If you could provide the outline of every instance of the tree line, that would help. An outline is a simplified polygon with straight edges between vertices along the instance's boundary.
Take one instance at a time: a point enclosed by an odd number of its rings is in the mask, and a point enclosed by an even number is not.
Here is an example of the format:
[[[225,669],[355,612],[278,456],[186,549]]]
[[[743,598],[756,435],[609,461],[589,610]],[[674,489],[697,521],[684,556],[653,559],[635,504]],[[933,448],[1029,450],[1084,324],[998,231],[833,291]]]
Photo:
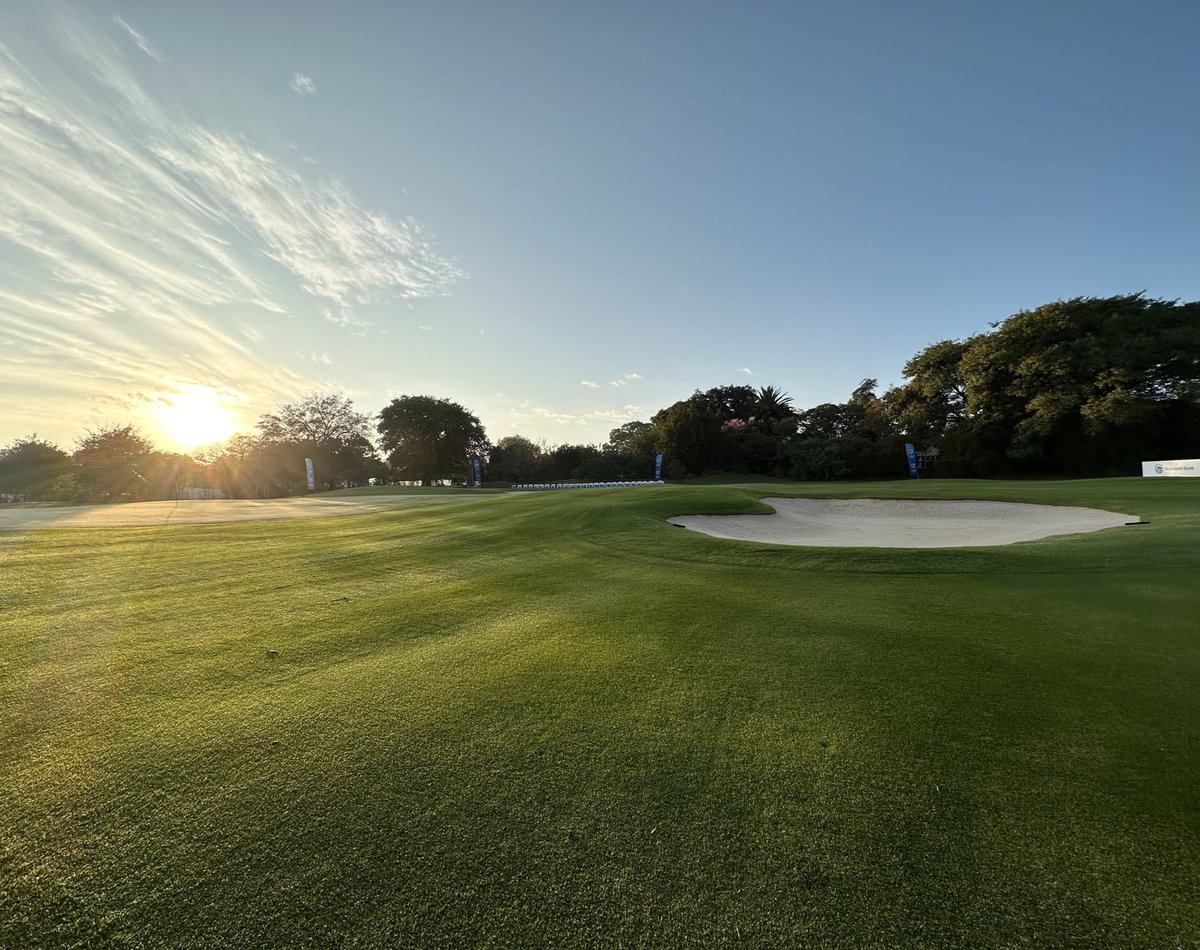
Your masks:
[[[865,379],[843,401],[799,409],[775,386],[726,385],[696,392],[649,417],[612,429],[606,443],[549,446],[515,434],[491,442],[477,416],[453,400],[410,394],[394,399],[374,417],[359,412],[344,395],[314,393],[260,417],[255,430],[192,456],[160,451],[132,425],[113,425],[85,434],[70,453],[33,435],[0,449],[0,494],[13,499],[99,501],[178,497],[189,488],[213,488],[230,497],[278,497],[308,490],[304,459],[313,459],[317,490],[383,483],[465,479],[470,458],[482,459],[485,480],[499,483],[650,478],[656,452],[664,453],[666,477],[679,478],[719,471],[809,479],[898,477],[906,474],[905,441],[937,457],[936,474],[973,477],[1131,474],[1142,459],[1200,455],[1200,304],[1151,299],[1140,293],[1104,298],[1075,298],[1020,312],[969,338],[935,342],[907,360],[903,383],[880,394],[876,379]]]

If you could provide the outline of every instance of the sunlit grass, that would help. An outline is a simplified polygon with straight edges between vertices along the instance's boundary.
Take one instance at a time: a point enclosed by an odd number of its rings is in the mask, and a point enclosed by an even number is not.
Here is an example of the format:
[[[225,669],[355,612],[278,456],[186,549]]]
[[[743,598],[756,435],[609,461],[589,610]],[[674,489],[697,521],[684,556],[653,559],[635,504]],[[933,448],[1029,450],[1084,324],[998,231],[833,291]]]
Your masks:
[[[1196,787],[1200,786],[1199,484],[1119,479],[1054,483],[898,482],[870,485],[709,485],[511,495],[468,494],[438,506],[318,521],[0,534],[0,946],[120,944],[185,946],[790,945],[1178,946],[1200,937]],[[823,496],[964,497],[1100,506],[1141,515],[1150,525],[1000,548],[929,551],[782,548],[713,539],[665,525],[667,515],[749,511],[787,491]]]

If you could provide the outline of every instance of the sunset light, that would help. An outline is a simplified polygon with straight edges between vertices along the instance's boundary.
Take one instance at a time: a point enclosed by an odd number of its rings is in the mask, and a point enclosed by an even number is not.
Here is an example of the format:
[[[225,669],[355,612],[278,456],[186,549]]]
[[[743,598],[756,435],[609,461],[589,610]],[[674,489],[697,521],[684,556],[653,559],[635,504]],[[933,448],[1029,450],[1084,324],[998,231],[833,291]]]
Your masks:
[[[1196,101],[1200,0],[725,2],[0,0],[0,947],[641,947],[1200,948],[1200,130]]]
[[[226,404],[230,397],[209,386],[188,384],[182,387],[179,392],[163,395],[152,410],[158,427],[165,438],[174,444],[173,448],[184,451],[228,438],[238,429],[240,424]]]

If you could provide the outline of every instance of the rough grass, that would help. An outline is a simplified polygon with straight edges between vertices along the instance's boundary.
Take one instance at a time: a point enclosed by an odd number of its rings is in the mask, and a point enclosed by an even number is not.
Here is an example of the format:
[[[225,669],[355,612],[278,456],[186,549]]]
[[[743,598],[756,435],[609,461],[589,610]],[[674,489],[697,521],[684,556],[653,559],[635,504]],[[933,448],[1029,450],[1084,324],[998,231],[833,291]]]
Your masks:
[[[466,497],[434,507],[316,521],[0,534],[0,946],[682,946],[1194,946],[1200,938],[1200,644],[1200,483],[1119,479],[1060,483],[899,482],[869,485],[717,485]],[[788,548],[716,540],[664,524],[667,515],[754,511],[762,494],[983,498],[1105,507],[1142,515],[1150,525],[999,548],[930,551]]]

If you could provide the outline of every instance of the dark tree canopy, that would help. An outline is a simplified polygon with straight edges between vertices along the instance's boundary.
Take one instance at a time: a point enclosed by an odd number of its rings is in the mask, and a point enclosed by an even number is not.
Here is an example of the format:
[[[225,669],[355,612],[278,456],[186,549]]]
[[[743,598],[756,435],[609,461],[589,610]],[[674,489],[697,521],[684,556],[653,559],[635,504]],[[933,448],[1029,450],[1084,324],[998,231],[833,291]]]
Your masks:
[[[485,431],[479,419],[458,403],[435,397],[406,395],[392,400],[380,413],[377,426],[381,443],[393,472],[399,478],[428,484],[434,479],[464,475],[470,458],[487,454],[488,445]]]
[[[355,410],[351,400],[340,394],[311,393],[297,402],[283,405],[276,412],[264,414],[258,422],[259,436],[241,466],[240,479],[254,486],[248,493],[257,494],[264,485],[271,494],[296,493],[306,488],[305,457],[313,460],[316,485],[320,490],[364,485],[384,472],[371,439],[371,419]],[[244,484],[232,490],[239,494],[248,492]],[[243,444],[239,448],[245,457],[250,446]]]
[[[844,477],[878,478],[901,475],[905,469],[903,443],[883,401],[876,395],[877,380],[869,378],[863,380],[851,393],[846,402],[821,404],[799,414],[796,434],[784,445],[788,461],[787,471],[792,477],[823,480]]]
[[[1032,311],[1022,311],[1000,324],[994,332],[974,338],[963,357],[963,373],[967,383],[969,410],[987,419],[1016,418],[1014,445],[1019,451],[1032,447],[1061,423],[1081,419],[1092,426],[1119,425],[1137,419],[1140,409],[1158,402],[1200,399],[1200,304],[1180,305],[1135,294],[1108,298],[1079,298],[1047,304]]]
[[[757,391],[753,408],[753,419],[765,430],[770,430],[780,422],[795,415],[791,398],[785,393],[773,386],[764,386]]]
[[[641,421],[631,421],[611,430],[606,448],[612,451],[629,453],[637,455],[653,455],[655,448],[655,426],[649,422]]]
[[[726,467],[730,456],[731,438],[722,429],[725,420],[714,411],[701,395],[697,394],[692,398],[680,401],[656,413],[652,418],[657,434],[657,447],[687,475],[697,475]]]
[[[350,444],[360,440],[369,442],[372,434],[370,416],[355,411],[351,400],[343,395],[311,393],[297,402],[283,405],[274,413],[263,414],[257,427],[263,436],[277,441],[309,442],[319,444]]]
[[[1101,474],[1126,470],[1141,457],[1169,457],[1195,444],[1196,409],[1200,398],[1200,303],[1183,304],[1147,298],[1140,293],[1106,298],[1078,298],[1055,302],[1009,317],[990,333],[971,338],[962,357],[961,370],[967,394],[966,411],[980,432],[989,431],[992,443],[1020,471],[1072,474]]]
[[[1108,297],[1061,300],[1018,313],[994,325],[992,331],[960,341],[941,341],[926,348],[903,367],[907,382],[884,397],[891,417],[910,437],[942,446],[941,470],[947,474],[977,475],[1028,474],[1112,474],[1135,471],[1138,459],[1195,454],[1200,413],[1200,304],[1151,299],[1140,293]]]
[[[78,443],[73,457],[83,491],[90,500],[101,501],[145,497],[151,481],[144,472],[155,450],[153,444],[132,424],[106,426],[87,433]]]
[[[759,403],[760,393],[748,385],[728,385],[714,387],[702,392],[696,391],[691,398],[696,407],[709,415],[716,417],[722,422],[732,419],[747,419],[755,414]]]
[[[71,457],[52,443],[40,439],[35,434],[17,440],[0,451],[0,492],[9,492],[23,495],[29,500],[41,500],[49,497],[55,493],[55,484],[69,471]]]
[[[541,480],[545,469],[545,454],[542,447],[528,438],[518,435],[502,437],[490,451],[488,474],[489,479],[519,483],[525,483]]]
[[[940,440],[952,428],[967,420],[967,388],[962,373],[962,359],[973,340],[964,341],[945,340],[930,345],[910,359],[903,368],[906,383],[889,391],[885,397],[889,413],[902,429],[924,443]]]

